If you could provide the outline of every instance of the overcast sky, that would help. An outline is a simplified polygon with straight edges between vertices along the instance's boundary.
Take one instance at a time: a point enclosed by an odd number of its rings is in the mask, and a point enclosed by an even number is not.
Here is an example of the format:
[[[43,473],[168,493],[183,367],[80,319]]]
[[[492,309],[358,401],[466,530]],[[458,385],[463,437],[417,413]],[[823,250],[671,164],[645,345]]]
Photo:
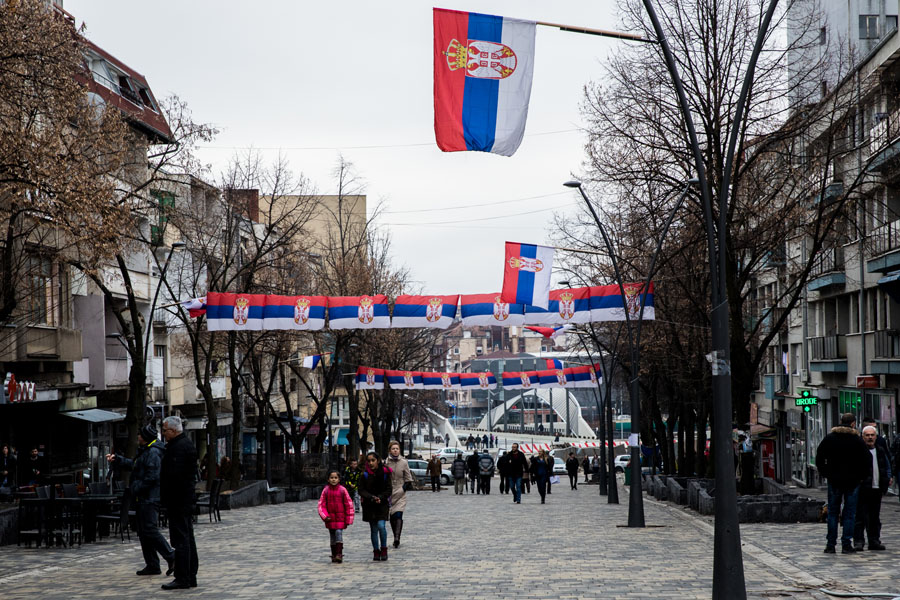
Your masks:
[[[387,205],[379,224],[392,232],[395,261],[407,267],[426,293],[490,293],[501,288],[504,240],[545,243],[554,212],[572,213],[577,197],[561,184],[579,171],[584,157],[579,108],[584,84],[602,75],[602,62],[618,41],[538,26],[533,86],[525,137],[516,155],[508,158],[485,153],[442,153],[434,143],[432,85],[432,6],[602,29],[618,28],[612,0],[588,2],[476,1],[447,0],[437,5],[425,2],[186,1],[65,0],[64,8],[87,27],[88,38],[145,76],[158,99],[175,93],[188,103],[196,120],[215,124],[222,132],[200,155],[219,174],[236,150],[253,146],[274,159],[280,148],[295,171],[309,178],[321,194],[337,191],[332,172],[340,154],[353,164],[365,182],[370,207],[382,200]]]

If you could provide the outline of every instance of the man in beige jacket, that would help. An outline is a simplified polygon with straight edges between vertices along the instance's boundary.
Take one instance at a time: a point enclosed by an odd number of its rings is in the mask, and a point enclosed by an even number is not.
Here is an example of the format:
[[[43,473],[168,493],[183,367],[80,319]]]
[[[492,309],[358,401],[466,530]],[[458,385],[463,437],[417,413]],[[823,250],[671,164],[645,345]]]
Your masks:
[[[414,479],[406,459],[401,456],[401,447],[399,441],[390,441],[389,446],[389,454],[385,462],[392,472],[392,489],[390,513],[390,523],[394,538],[393,544],[395,548],[399,547],[403,524],[403,515],[406,505],[406,489],[411,486]]]

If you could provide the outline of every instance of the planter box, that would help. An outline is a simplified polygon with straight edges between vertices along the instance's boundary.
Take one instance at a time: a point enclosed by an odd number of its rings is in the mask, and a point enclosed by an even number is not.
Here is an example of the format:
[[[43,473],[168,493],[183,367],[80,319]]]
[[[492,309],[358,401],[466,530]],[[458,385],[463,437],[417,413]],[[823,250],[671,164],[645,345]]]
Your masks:
[[[269,503],[268,494],[268,483],[264,480],[250,482],[246,485],[236,490],[227,490],[221,493],[220,498],[220,510],[232,510],[252,506],[257,506]]]

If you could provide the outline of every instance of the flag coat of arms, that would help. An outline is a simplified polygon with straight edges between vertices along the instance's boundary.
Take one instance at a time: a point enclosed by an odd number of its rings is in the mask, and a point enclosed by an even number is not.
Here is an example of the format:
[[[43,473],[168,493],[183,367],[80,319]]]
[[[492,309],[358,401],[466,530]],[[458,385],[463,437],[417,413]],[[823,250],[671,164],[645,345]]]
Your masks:
[[[362,366],[357,369],[355,384],[357,390],[383,390],[385,383],[385,370]]]
[[[320,330],[324,328],[327,305],[327,298],[323,296],[290,296],[268,295],[264,312],[264,330]]]
[[[390,389],[403,389],[407,390],[416,389],[423,389],[423,379],[421,373],[417,371],[385,370],[385,378]]]
[[[434,34],[434,119],[436,143],[444,152],[463,151],[481,151],[510,156],[516,151],[524,135],[533,72],[536,22],[435,8],[433,12]]]
[[[507,389],[536,389],[541,387],[540,382],[540,378],[537,371],[523,371],[519,372],[503,372],[501,375],[503,387]]]
[[[379,295],[328,297],[327,302],[330,329],[381,329],[390,327],[389,307],[387,297],[379,294]]]
[[[206,296],[201,296],[201,297],[181,302],[181,307],[186,310],[191,318],[195,318],[206,314],[207,305],[206,300]]]
[[[428,296],[402,295],[395,298],[391,327],[396,328],[421,327],[426,328],[440,328],[445,329],[451,325],[456,316],[459,295]]]
[[[564,369],[548,369],[546,370],[541,370],[537,372],[540,380],[540,388],[564,388],[569,387]]]
[[[507,303],[529,305],[545,309],[549,307],[551,274],[555,248],[530,244],[524,244],[513,242],[506,242],[505,251],[503,286],[500,296],[502,301]]]
[[[421,372],[423,387],[423,389],[452,389],[452,380],[450,373],[432,372]],[[445,388],[445,378],[448,380]]]
[[[622,298],[621,291],[618,284],[602,286],[591,286],[590,291],[591,321],[626,321],[626,308],[630,319],[637,320],[640,313],[641,291],[644,284],[636,283],[628,283],[623,285],[625,292],[625,299]],[[655,320],[654,295],[654,283],[650,282],[646,296],[643,316],[644,320]]]
[[[597,379],[593,366],[583,366],[573,367],[565,369],[567,381],[571,383],[570,387],[581,388],[589,388],[597,386]]]
[[[524,306],[520,304],[509,304],[501,301],[499,292],[492,294],[484,294],[462,295],[460,299],[462,323],[468,327],[479,325],[496,326],[520,326],[524,324]]]
[[[497,385],[497,381],[495,375],[489,372],[484,372],[480,373],[459,373],[460,388],[463,390],[495,389]]]
[[[547,309],[530,305],[526,306],[525,325],[551,325],[577,323],[587,323],[591,322],[590,288],[586,287],[554,290],[549,291],[549,300]]]
[[[258,331],[263,329],[263,316],[266,300],[266,295],[258,294],[243,294],[208,292],[207,297],[207,330],[212,331]]]

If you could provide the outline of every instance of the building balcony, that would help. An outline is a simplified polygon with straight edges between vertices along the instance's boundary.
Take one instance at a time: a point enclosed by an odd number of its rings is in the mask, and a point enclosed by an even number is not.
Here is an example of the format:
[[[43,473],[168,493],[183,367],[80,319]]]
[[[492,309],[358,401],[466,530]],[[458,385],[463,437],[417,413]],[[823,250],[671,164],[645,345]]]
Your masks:
[[[891,329],[886,330],[879,330],[874,332],[875,358],[900,358],[900,331]]]
[[[810,273],[810,281],[807,286],[809,291],[816,291],[828,288],[834,286],[843,286],[846,282],[846,276],[844,272],[844,257],[843,248],[839,247],[826,249],[821,251],[814,263]]]
[[[871,172],[879,172],[891,168],[900,156],[900,119],[900,107],[892,112],[884,115],[882,119],[871,128],[869,134],[869,163],[867,170]]]
[[[811,357],[810,370],[822,372],[847,372],[847,360],[846,339],[844,335],[834,335],[830,336],[816,337],[808,339]]]
[[[873,258],[867,260],[867,272],[887,272],[900,268],[900,219],[875,228],[869,239]]]
[[[67,362],[82,361],[82,337],[80,331],[67,328],[39,325],[24,325],[17,327],[5,327],[0,330],[0,360],[12,362],[17,361],[41,361],[45,360]]]

